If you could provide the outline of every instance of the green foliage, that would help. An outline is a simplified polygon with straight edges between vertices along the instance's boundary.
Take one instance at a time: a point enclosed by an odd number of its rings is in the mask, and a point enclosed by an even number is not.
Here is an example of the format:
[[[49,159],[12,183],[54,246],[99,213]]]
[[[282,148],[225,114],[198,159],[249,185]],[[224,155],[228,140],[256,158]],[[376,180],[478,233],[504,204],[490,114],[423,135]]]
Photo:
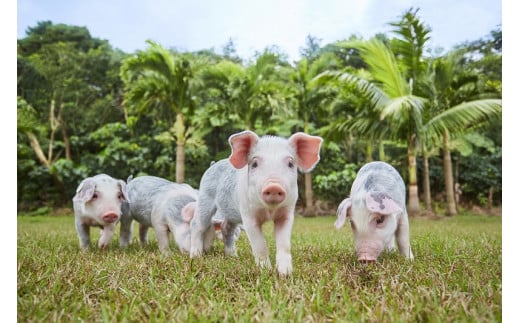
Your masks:
[[[409,322],[437,321],[442,322],[502,322],[502,217],[462,215],[457,217],[434,220],[410,218],[411,243],[415,256],[413,263],[395,253],[385,252],[375,264],[361,264],[356,261],[350,228],[336,230],[333,225],[335,217],[296,218],[291,239],[294,274],[286,279],[277,278],[276,271],[261,270],[256,266],[245,233],[237,241],[238,257],[225,257],[222,243],[218,240],[212,249],[200,259],[191,259],[173,246],[169,258],[160,254],[152,230],[149,245],[140,247],[136,236],[127,250],[119,249],[117,233],[107,250],[80,251],[72,216],[18,216],[17,221],[17,320],[21,322],[34,321],[74,321],[80,318],[88,322],[109,321],[148,321],[152,318],[159,321],[200,322],[298,322],[302,321]],[[274,229],[272,223],[264,226],[271,258],[274,264]],[[93,244],[99,239],[100,230],[93,228],[91,232]]]
[[[37,115],[37,111],[22,98],[18,96],[17,99],[17,130],[22,132],[29,131],[29,132],[37,130],[39,125]]]
[[[354,35],[343,41],[321,46],[321,40],[309,35],[303,58],[291,64],[275,46],[259,52],[250,60],[238,59],[231,40],[221,56],[212,50],[184,53],[166,49],[150,40],[148,50],[129,55],[113,48],[104,40],[92,38],[86,28],[43,22],[27,30],[27,37],[18,40],[17,117],[17,178],[18,204],[21,209],[68,205],[74,191],[81,178],[102,172],[125,180],[130,174],[148,174],[175,180],[177,143],[185,147],[185,181],[196,187],[211,161],[228,158],[230,150],[228,139],[231,134],[248,128],[262,134],[275,134],[287,137],[297,130],[320,135],[325,138],[320,162],[312,174],[317,198],[337,202],[348,194],[355,166],[359,167],[370,159],[385,159],[400,169],[404,179],[408,178],[406,163],[406,145],[422,140],[432,154],[432,194],[440,196],[443,190],[441,160],[433,145],[446,128],[450,128],[450,147],[460,163],[457,176],[464,184],[464,197],[482,200],[491,186],[496,194],[501,194],[501,119],[501,51],[501,30],[492,31],[491,37],[464,44],[444,56],[432,58],[423,54],[430,30],[417,16],[418,10],[410,9],[396,22],[391,22],[393,39],[381,33],[366,41]],[[47,161],[37,158],[33,145],[37,141]],[[471,161],[480,161],[482,169],[471,165]],[[477,122],[487,124],[485,128],[475,128]],[[302,197],[305,189],[300,181]]]
[[[459,174],[462,192],[466,200],[476,200],[481,202],[481,206],[485,206],[489,203],[488,198],[489,190],[493,188],[494,194],[494,204],[501,201],[502,185],[502,152],[501,149],[491,154],[474,154],[470,156],[460,158],[459,169]]]
[[[345,164],[343,169],[340,171],[331,171],[326,175],[318,175],[314,177],[314,182],[316,186],[316,192],[319,192],[319,195],[327,198],[336,202],[340,201],[350,194],[350,189],[355,178],[359,167],[354,164]]]

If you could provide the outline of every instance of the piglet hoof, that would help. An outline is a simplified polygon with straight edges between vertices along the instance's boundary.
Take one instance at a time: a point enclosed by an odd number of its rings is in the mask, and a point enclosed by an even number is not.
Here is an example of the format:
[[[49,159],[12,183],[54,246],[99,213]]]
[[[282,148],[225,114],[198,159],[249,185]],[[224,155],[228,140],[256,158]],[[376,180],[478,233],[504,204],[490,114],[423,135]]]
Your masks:
[[[227,248],[226,246],[225,251],[225,255],[227,256],[234,257],[238,257],[237,253],[236,248]]]
[[[289,254],[288,256],[282,257],[277,257],[277,262],[276,266],[280,277],[283,277],[291,275],[293,270],[292,263],[292,258]]]
[[[292,275],[292,265],[291,265],[284,267],[283,267],[279,265],[277,268],[278,274],[280,278],[285,278]]]
[[[414,256],[412,252],[411,247],[407,248],[409,249],[407,257],[410,261],[413,261],[414,260]]]
[[[190,258],[197,258],[202,256],[202,250],[198,249],[191,248],[190,253]]]
[[[269,258],[267,258],[262,260],[260,259],[256,259],[256,261],[257,265],[261,267],[263,269],[271,269],[272,267]]]

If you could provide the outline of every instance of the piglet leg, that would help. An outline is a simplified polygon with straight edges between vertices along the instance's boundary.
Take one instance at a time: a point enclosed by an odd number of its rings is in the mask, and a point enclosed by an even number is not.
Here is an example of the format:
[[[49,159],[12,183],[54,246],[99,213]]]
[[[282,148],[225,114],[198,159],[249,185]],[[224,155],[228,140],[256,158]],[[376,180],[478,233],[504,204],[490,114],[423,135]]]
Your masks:
[[[76,224],[76,228],[78,235],[80,244],[80,248],[83,250],[87,250],[89,248],[90,244],[90,226],[82,223],[78,221],[76,221],[75,226]]]
[[[292,229],[293,221],[293,216],[283,216],[285,217],[278,218],[274,220],[274,225],[276,245],[276,265],[279,275],[283,277],[291,274],[293,269],[292,266],[292,261],[290,239]]]
[[[411,248],[409,238],[409,227],[408,216],[405,210],[400,217],[398,223],[396,234],[397,243],[400,253],[411,260],[415,259],[414,258]]]
[[[250,242],[255,259],[256,264],[263,268],[269,269],[272,267],[269,258],[267,245],[260,226],[255,220],[245,216],[243,218],[243,224],[248,238]]]
[[[115,223],[111,223],[103,227],[100,239],[98,243],[99,249],[103,249],[108,246],[109,243],[114,233],[116,224]]]

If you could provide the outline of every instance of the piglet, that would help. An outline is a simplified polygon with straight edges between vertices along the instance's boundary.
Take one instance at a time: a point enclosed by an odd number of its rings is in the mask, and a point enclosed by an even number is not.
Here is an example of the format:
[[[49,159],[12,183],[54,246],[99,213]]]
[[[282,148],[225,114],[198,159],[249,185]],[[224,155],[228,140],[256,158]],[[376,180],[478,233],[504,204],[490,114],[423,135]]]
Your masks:
[[[232,150],[230,157],[217,162],[208,168],[201,178],[197,208],[191,224],[191,246],[190,257],[198,257],[208,247],[204,245],[205,235],[212,229],[211,220],[217,212],[226,220],[226,232],[222,232],[225,242],[225,254],[236,255],[234,232],[237,226],[242,223],[252,249],[257,265],[267,268],[271,268],[267,245],[262,230],[262,225],[269,220],[274,221],[274,226],[276,245],[276,267],[280,276],[289,275],[293,272],[290,240],[294,217],[295,206],[298,196],[297,171],[310,172],[320,160],[319,152],[322,142],[322,138],[301,133],[295,133],[287,139],[276,136],[266,136],[260,137],[251,131],[244,131],[230,136],[228,140]]]
[[[371,162],[364,165],[358,172],[351,189],[350,196],[342,201],[337,210],[337,219],[334,226],[341,229],[348,217],[353,232],[357,257],[359,262],[375,262],[383,250],[394,250],[396,239],[400,253],[413,261],[413,256],[409,239],[409,225],[406,207],[406,195],[404,181],[395,168],[384,162]]]
[[[98,244],[101,249],[107,247],[114,233],[115,227],[121,216],[122,212],[122,203],[128,201],[128,196],[126,190],[126,184],[123,180],[115,179],[108,175],[104,174],[100,174],[95,176],[86,178],[80,183],[72,200],[75,218],[75,226],[79,238],[80,248],[84,250],[89,248],[90,244],[90,227],[94,226],[102,228],[102,232]]]
[[[189,185],[176,183],[167,180],[159,177],[151,176],[141,176],[133,179],[129,179],[127,186],[128,195],[131,201],[125,211],[121,220],[120,237],[120,245],[124,247],[128,246],[132,237],[131,226],[133,220],[139,221],[139,236],[141,244],[146,244],[148,239],[147,234],[150,227],[154,229],[155,235],[158,243],[159,249],[164,255],[168,255],[170,242],[169,236],[172,232],[176,244],[181,251],[189,253],[191,240],[190,233],[190,222],[194,212],[194,203],[197,198],[198,192]]]

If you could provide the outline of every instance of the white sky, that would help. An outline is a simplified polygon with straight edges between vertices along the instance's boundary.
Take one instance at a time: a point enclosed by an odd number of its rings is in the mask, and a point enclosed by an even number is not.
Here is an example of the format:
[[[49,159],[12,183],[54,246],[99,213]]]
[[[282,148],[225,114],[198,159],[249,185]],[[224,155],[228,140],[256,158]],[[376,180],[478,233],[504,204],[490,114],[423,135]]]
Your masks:
[[[115,0],[111,1],[101,0],[82,1],[78,0],[18,0],[17,5],[17,38],[23,38],[28,27],[35,27],[38,21],[51,20],[54,24],[61,23],[87,27],[93,37],[109,40],[112,46],[129,53],[146,47],[145,39],[153,39],[168,48],[174,47],[183,50],[191,51],[213,48],[219,53],[229,39],[233,39],[239,55],[243,58],[250,58],[257,51],[262,51],[266,46],[276,45],[293,60],[298,60],[300,48],[305,47],[305,39],[309,34],[323,40],[321,45],[347,38],[354,33],[368,39],[379,32],[389,32],[388,23],[396,21],[409,7],[420,8],[419,15],[432,30],[429,48],[441,47],[447,50],[464,41],[485,37],[502,23],[502,3],[496,0],[395,0],[391,1],[383,0],[287,0],[283,1],[269,0],[256,1],[234,0],[207,1],[195,0]]]

